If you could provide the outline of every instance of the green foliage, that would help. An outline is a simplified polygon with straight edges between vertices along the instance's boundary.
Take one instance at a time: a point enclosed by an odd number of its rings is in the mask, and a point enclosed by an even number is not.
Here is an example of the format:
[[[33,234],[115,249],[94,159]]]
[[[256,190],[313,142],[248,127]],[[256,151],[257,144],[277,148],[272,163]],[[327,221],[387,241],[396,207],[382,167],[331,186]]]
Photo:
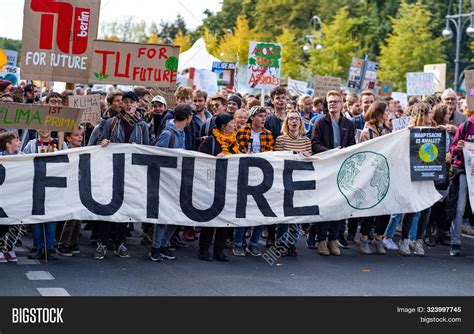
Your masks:
[[[0,48],[8,50],[16,51],[20,51],[21,47],[21,40],[17,40],[1,37],[0,38]]]
[[[277,37],[276,42],[282,44],[281,74],[282,78],[288,78],[286,77],[296,78],[300,78],[303,64],[302,63],[302,53],[301,40],[295,39],[296,34],[295,34],[287,28],[284,28],[281,35]]]
[[[393,30],[386,39],[386,45],[382,45],[381,49],[379,78],[383,81],[392,81],[394,85],[394,90],[405,91],[406,87],[406,72],[418,72],[422,71],[425,64],[439,63],[444,61],[442,39],[434,37],[430,29],[431,13],[420,1],[414,4],[410,4],[406,2],[402,2],[399,10],[399,18],[391,18]]]

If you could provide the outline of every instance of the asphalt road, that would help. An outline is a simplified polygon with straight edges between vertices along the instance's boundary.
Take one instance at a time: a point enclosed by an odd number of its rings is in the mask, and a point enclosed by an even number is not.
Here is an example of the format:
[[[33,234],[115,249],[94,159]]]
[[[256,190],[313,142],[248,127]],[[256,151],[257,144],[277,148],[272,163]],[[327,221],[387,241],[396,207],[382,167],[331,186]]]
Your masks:
[[[176,250],[177,260],[154,263],[146,258],[147,250],[140,243],[138,226],[132,237],[128,238],[131,254],[130,259],[120,259],[109,250],[104,260],[93,260],[95,248],[90,242],[88,231],[84,232],[80,242],[82,254],[72,257],[62,257],[57,261],[27,261],[27,249],[32,246],[29,235],[23,239],[24,247],[18,248],[19,263],[0,264],[0,296],[55,296],[59,295],[86,296],[286,296],[474,296],[474,238],[463,237],[463,256],[455,258],[448,256],[449,247],[443,246],[427,248],[425,257],[402,257],[396,252],[390,252],[385,256],[364,256],[359,254],[356,245],[352,245],[339,257],[324,257],[317,255],[315,250],[306,249],[304,236],[298,245],[298,258],[284,257],[271,266],[261,258],[248,257],[242,258],[233,256],[228,249],[230,262],[204,262],[197,258],[197,241],[188,243],[188,247]]]

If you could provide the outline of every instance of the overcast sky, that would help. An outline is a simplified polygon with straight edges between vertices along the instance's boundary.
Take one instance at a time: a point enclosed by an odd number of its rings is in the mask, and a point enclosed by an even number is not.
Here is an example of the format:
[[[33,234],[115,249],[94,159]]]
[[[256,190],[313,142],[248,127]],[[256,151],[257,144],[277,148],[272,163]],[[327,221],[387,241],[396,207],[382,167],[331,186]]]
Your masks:
[[[132,16],[138,19],[143,19],[149,23],[153,21],[158,22],[162,20],[171,22],[175,20],[179,13],[184,19],[188,28],[193,29],[200,25],[201,21],[204,17],[203,12],[206,8],[216,13],[221,7],[221,0],[101,0],[100,24]],[[24,0],[0,0],[2,9],[0,13],[0,37],[4,37],[16,39],[22,39],[23,14]],[[102,31],[99,25],[99,36]]]

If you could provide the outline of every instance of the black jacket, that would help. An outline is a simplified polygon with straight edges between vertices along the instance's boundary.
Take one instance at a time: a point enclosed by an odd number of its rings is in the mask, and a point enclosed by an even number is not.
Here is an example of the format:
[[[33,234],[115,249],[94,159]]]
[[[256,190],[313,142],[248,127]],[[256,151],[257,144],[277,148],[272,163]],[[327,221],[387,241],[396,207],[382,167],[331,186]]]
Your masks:
[[[329,113],[324,116],[325,117],[320,117],[316,122],[313,128],[312,133],[311,141],[312,145],[312,150],[313,154],[320,153],[335,148],[334,145],[333,129],[332,124]],[[341,116],[339,123],[341,147],[345,148],[356,144],[355,139],[355,130],[354,123],[350,120],[344,117],[341,112]]]
[[[204,140],[200,146],[198,151],[204,153],[215,156],[222,152],[221,146],[220,145],[213,134],[212,134]]]

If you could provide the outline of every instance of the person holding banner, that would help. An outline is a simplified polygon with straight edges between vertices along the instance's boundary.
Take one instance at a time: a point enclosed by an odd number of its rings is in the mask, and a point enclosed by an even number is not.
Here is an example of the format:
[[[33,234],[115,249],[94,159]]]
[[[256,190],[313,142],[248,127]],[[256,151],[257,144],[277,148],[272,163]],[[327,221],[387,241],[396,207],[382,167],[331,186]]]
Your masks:
[[[11,82],[6,80],[0,80],[0,95],[7,93],[9,93],[13,86]]]
[[[383,236],[384,234],[390,219],[390,215],[382,215],[384,216],[370,217],[364,217],[361,222],[360,232],[361,236],[360,241],[360,250],[361,254],[368,255],[372,254],[372,252],[368,238],[370,232],[375,223],[375,239],[373,243],[376,254],[385,255],[386,251],[383,242]],[[365,126],[361,133],[359,142],[362,142],[376,138],[389,133],[384,124],[387,122],[389,115],[387,104],[383,102],[376,101],[371,104],[365,115]],[[369,93],[366,98],[371,95]]]
[[[301,114],[295,111],[296,112],[290,112],[286,117],[283,123],[282,130],[282,135],[277,138],[275,144],[274,151],[289,151],[298,152],[307,157],[312,155],[310,139],[305,136],[306,130]],[[288,230],[289,225],[285,224],[279,224],[277,230],[277,244],[288,244],[290,240],[285,240],[286,242],[282,242],[282,239]],[[290,243],[288,247],[287,254],[290,256],[297,256],[296,245],[296,239],[294,244]]]
[[[332,90],[327,93],[326,98],[328,106],[328,112],[324,117],[320,117],[316,122],[312,131],[312,152],[315,154],[338,148],[343,148],[355,145],[355,131],[354,124],[343,115],[343,100],[342,96],[338,91]],[[341,255],[338,242],[339,231],[341,224],[345,224],[345,221],[331,221],[317,223],[315,227],[318,241],[317,249],[319,255],[327,256],[331,254],[337,256]],[[347,241],[340,238],[339,242],[343,247],[347,247]]]
[[[232,114],[222,113],[215,118],[215,123],[216,127],[212,130],[212,134],[203,141],[199,148],[199,151],[213,156],[222,157],[229,154],[235,154],[240,153],[236,141],[236,123]],[[224,249],[229,232],[230,229],[225,227],[216,228],[212,227],[202,227],[199,240],[199,247],[198,256],[201,260],[208,261],[212,260],[209,250],[213,238],[214,236],[214,243],[213,258],[219,261],[227,262],[229,260],[227,256],[224,252]]]
[[[94,128],[89,138],[88,142],[88,146],[93,145],[98,145],[102,136],[104,129],[107,120],[118,115],[122,110],[122,104],[123,92],[113,92],[108,95],[106,99],[107,103],[108,103],[109,107],[106,111],[102,113],[101,118],[98,125]]]
[[[267,113],[265,108],[256,106],[249,111],[250,116],[248,125],[237,132],[236,139],[239,151],[246,154],[261,153],[271,151],[274,149],[274,140],[271,131],[265,128]],[[246,256],[246,252],[250,253],[253,256],[261,256],[261,252],[258,245],[260,238],[262,226],[254,226],[249,245],[246,250],[243,247],[243,242],[246,227],[237,227],[234,231],[234,243],[233,254],[236,256]]]
[[[167,102],[165,98],[157,94],[151,101],[151,116],[149,122],[149,126],[150,138],[152,142],[159,137],[160,124],[161,124],[163,117],[166,112],[167,108]]]

